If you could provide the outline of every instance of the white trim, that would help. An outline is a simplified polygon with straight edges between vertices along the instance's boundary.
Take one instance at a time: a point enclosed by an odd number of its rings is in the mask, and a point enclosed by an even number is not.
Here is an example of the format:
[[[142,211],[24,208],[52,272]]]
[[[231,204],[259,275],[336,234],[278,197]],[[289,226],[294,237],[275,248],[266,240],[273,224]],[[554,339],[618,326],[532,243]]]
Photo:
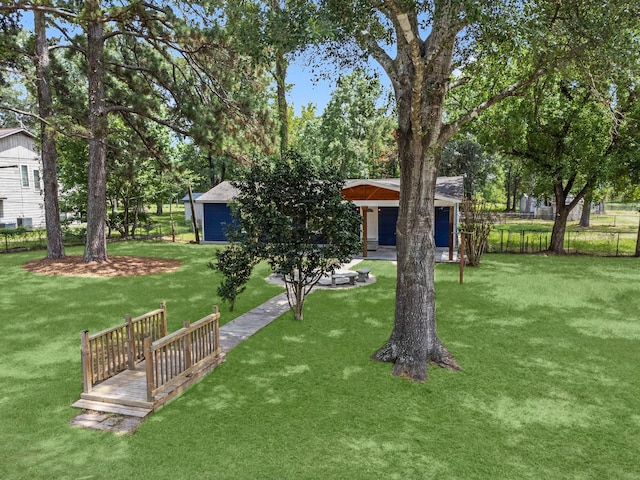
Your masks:
[[[399,207],[399,200],[352,200],[352,203],[357,206],[368,206],[391,207]],[[453,206],[461,203],[455,199],[451,199],[450,197],[444,197],[437,195],[434,201],[434,207],[440,207]]]
[[[370,207],[368,206],[387,207],[399,207],[399,200],[352,200],[351,202],[355,205],[360,207],[365,206]]]
[[[31,188],[31,181],[29,177],[29,173],[30,173],[28,164],[20,164],[19,169],[19,176],[20,186],[25,189],[27,189]],[[24,179],[26,179],[27,183],[25,186],[24,182]],[[23,173],[26,168],[26,173],[24,176]]]

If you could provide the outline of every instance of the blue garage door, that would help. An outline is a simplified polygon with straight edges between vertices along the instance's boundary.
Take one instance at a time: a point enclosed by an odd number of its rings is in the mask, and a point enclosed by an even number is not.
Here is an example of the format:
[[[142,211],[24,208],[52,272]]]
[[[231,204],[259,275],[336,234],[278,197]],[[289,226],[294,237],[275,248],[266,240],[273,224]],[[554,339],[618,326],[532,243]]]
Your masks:
[[[396,246],[396,228],[398,216],[398,207],[380,207],[378,211],[378,223],[379,245],[386,246]]]
[[[435,230],[434,234],[436,247],[449,247],[449,217],[450,207],[436,207],[435,212]]]
[[[227,238],[225,234],[226,226],[232,223],[231,208],[226,204],[205,203],[203,204],[204,226],[204,241],[227,241]]]

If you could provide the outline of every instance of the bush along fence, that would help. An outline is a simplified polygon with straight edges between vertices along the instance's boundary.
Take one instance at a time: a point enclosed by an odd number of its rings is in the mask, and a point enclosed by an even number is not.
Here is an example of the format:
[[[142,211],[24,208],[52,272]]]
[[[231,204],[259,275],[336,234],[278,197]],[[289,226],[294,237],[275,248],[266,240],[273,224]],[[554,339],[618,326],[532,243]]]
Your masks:
[[[578,231],[566,231],[565,236],[565,249],[566,253],[607,256],[633,256],[635,252],[635,247],[637,235],[637,231],[615,232],[608,232],[589,230],[582,230]],[[489,238],[489,246],[488,251],[494,253],[537,253],[545,251],[549,248],[551,237],[551,231],[528,230],[524,229],[515,231],[502,229],[493,231]]]

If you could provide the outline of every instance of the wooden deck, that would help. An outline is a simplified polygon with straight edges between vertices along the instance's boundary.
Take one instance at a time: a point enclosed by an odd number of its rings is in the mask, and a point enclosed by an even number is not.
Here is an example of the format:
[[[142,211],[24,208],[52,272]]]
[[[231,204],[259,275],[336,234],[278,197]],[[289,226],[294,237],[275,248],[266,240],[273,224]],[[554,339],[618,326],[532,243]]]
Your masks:
[[[146,366],[145,361],[139,362],[134,370],[126,370],[98,384],[94,385],[91,392],[81,394],[81,398],[71,406],[88,410],[134,416],[143,418],[155,411],[174,398],[216,367],[226,359],[225,353],[220,353],[191,372],[180,381],[155,396],[152,402],[147,401]]]

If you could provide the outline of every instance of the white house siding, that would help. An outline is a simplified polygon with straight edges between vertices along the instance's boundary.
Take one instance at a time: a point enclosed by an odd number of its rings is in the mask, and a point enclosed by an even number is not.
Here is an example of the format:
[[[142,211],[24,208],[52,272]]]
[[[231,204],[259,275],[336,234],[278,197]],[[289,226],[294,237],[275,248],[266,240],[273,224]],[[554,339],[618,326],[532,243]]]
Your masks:
[[[203,216],[203,203],[197,203],[196,200],[204,193],[193,193],[193,197],[195,206],[196,217],[198,225],[202,226]],[[185,222],[190,224],[192,221],[192,216],[191,207],[188,195],[182,198],[182,200],[184,206]]]
[[[25,131],[20,129],[0,129],[0,224],[7,226],[16,226],[21,223],[28,224],[29,220],[33,227],[44,227],[44,208],[42,172],[41,164],[34,139]],[[22,177],[21,173],[25,166],[30,185],[22,187]],[[34,171],[37,171],[40,179],[40,186],[34,184]]]

